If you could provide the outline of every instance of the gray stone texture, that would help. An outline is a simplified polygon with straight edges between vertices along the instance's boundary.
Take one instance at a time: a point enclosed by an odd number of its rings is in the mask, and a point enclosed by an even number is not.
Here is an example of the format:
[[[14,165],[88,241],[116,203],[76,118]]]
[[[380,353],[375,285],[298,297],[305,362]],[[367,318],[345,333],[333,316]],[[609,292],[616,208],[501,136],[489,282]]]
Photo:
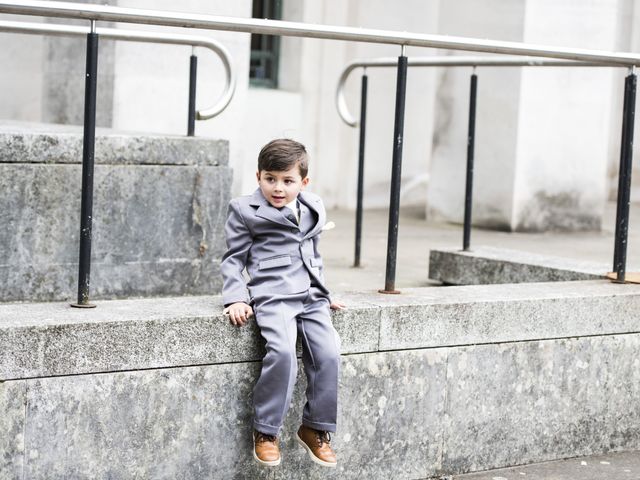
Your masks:
[[[256,465],[250,453],[251,390],[259,371],[260,362],[244,362],[153,370],[45,378],[4,382],[0,387],[12,393],[0,397],[14,430],[25,427],[23,451],[15,434],[17,446],[4,452],[5,464],[24,465],[24,479],[103,478],[197,479],[204,478],[254,479],[327,478],[420,479],[578,455],[639,448],[640,409],[637,404],[640,334],[344,355],[341,368],[338,429],[333,442],[340,459],[337,470],[326,470],[312,464],[293,437],[299,424],[304,398],[305,380],[301,371],[281,439],[283,465],[266,471]]]
[[[256,464],[251,455],[251,390],[261,366],[258,362],[174,369],[28,380],[27,428],[25,434],[25,479],[102,478],[202,479],[207,478],[243,479],[263,478],[266,472]],[[281,479],[302,478],[380,478],[381,471],[392,475],[394,479],[423,478],[435,470],[441,454],[446,358],[441,351],[425,351],[355,355],[343,357],[339,414],[340,431],[334,436],[334,444],[341,458],[337,470],[327,470],[314,465],[295,441],[294,435],[299,425],[304,399],[305,380],[301,373],[281,439],[284,460],[282,466],[271,471],[267,478]]]
[[[451,473],[480,470],[618,450],[638,448],[640,409],[637,400],[639,392],[637,361],[640,335],[622,335],[599,337],[465,347],[455,349],[450,353],[448,362],[447,409],[443,458],[443,471]]]
[[[220,297],[188,297],[103,301],[93,310],[72,309],[66,303],[10,304],[0,305],[0,380],[137,369],[252,361],[259,360],[263,354],[261,339],[254,322],[241,329],[231,326],[221,313],[223,308]],[[640,332],[636,314],[640,309],[640,285],[621,285],[600,281],[406,289],[402,295],[359,294],[343,295],[341,299],[349,306],[346,310],[332,313],[334,324],[341,338],[343,354],[475,344],[630,333]]]
[[[218,266],[224,248],[223,229],[232,173],[226,166],[213,166],[226,163],[227,148],[224,142],[208,141],[200,139],[127,136],[100,137],[94,181],[94,202],[91,283],[91,298],[211,293],[219,291],[221,284]],[[62,156],[76,148],[74,155],[81,151],[81,137],[77,134],[19,136],[11,133],[0,135],[0,151],[14,161],[0,163],[0,222],[4,227],[0,233],[0,301],[73,299],[77,291],[81,165],[58,161]],[[100,160],[101,151],[108,153]],[[125,158],[125,150],[133,153]]]
[[[0,480],[23,480],[24,449],[24,436],[26,409],[26,390],[27,386],[25,381],[17,382],[0,382]]]
[[[601,480],[605,479],[626,480],[638,480],[640,470],[640,451],[632,451],[628,452],[616,452],[603,455],[594,455],[540,463],[512,468],[486,471],[455,476],[450,480],[512,480],[526,478],[526,480]]]
[[[499,248],[482,246],[475,247],[470,251],[462,251],[458,249],[434,249],[430,251],[429,264],[429,278],[450,285],[468,285],[564,281],[591,280],[603,278],[612,266],[593,262],[582,261]]]

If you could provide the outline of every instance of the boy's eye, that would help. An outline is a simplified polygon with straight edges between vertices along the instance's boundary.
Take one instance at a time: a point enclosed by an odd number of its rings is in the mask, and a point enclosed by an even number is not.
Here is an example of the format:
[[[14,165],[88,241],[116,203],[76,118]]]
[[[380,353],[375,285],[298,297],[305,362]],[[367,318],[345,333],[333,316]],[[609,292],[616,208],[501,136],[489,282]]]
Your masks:
[[[290,184],[292,183],[292,180],[287,179],[286,181],[285,179],[285,184],[289,185]]]

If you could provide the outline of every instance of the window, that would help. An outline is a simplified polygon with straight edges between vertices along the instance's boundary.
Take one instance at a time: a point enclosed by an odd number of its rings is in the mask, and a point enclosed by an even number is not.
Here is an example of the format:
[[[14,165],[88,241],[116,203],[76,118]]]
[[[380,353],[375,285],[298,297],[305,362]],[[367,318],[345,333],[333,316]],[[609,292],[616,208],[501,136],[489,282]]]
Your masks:
[[[250,64],[250,85],[271,88],[278,88],[278,74],[280,47],[280,37],[271,35],[251,34],[251,41]],[[252,17],[255,18],[281,20],[282,4],[282,0],[253,0],[253,8]]]

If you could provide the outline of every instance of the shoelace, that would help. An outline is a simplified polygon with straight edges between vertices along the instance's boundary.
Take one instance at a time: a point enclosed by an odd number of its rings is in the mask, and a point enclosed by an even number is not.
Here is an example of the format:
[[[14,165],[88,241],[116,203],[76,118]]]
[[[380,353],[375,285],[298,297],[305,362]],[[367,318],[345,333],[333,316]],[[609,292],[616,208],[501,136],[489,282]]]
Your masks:
[[[325,443],[330,444],[331,440],[331,437],[330,432],[326,431],[316,431],[316,438],[319,446],[321,447],[323,443]]]
[[[275,442],[276,440],[276,436],[264,434],[260,432],[258,432],[256,436],[256,443],[265,442]]]

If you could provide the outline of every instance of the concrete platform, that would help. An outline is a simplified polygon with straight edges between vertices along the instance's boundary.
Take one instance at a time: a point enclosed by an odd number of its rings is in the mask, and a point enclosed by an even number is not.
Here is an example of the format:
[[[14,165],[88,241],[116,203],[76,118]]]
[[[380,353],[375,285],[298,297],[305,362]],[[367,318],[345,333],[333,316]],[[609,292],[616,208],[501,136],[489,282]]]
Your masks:
[[[343,294],[350,309],[334,313],[334,324],[342,339],[339,429],[333,440],[341,462],[334,472],[312,466],[293,440],[304,401],[305,380],[301,371],[282,437],[284,463],[267,474],[255,465],[250,453],[251,388],[259,371],[262,346],[255,324],[237,330],[223,318],[219,296],[101,301],[96,310],[74,310],[61,303],[0,304],[0,432],[0,479],[125,478],[261,478],[422,479],[576,456],[640,449],[640,367],[639,285],[616,285],[606,281],[406,289],[400,296],[361,293]]]
[[[611,267],[607,264],[563,258],[549,255],[543,255],[509,249],[481,246],[469,251],[462,251],[458,249],[431,249],[429,259],[429,278],[447,285],[471,285],[563,281],[590,280],[603,279]]]

